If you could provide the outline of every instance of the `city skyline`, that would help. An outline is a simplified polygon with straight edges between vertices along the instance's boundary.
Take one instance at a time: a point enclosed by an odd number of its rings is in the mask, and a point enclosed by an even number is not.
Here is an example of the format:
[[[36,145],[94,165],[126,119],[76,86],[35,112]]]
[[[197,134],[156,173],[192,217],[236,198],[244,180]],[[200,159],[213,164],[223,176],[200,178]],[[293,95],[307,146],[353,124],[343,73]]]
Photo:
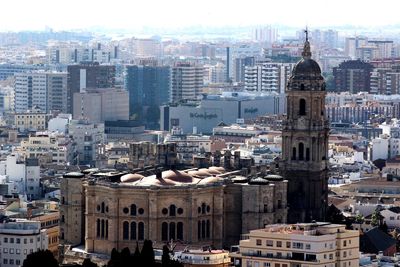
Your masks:
[[[16,1],[3,3],[3,10],[8,12],[4,12],[0,18],[0,31],[42,30],[51,28],[57,31],[61,30],[86,29],[113,29],[136,30],[149,27],[171,29],[178,29],[196,26],[215,27],[243,26],[272,24],[277,25],[295,26],[326,27],[351,25],[356,28],[358,26],[373,26],[394,25],[400,23],[395,8],[386,8],[390,6],[396,6],[396,2],[392,0],[384,0],[385,4],[377,5],[373,4],[372,0],[364,1],[361,8],[357,2],[340,0],[333,2],[327,2],[322,5],[318,0],[272,2],[255,0],[247,1],[246,4],[229,2],[225,0],[219,1],[204,0],[199,6],[179,0],[163,1],[150,1],[130,3],[118,0],[113,2],[113,8],[103,3],[84,2],[75,0],[68,1],[68,5],[61,7],[48,0],[40,0],[38,1]]]

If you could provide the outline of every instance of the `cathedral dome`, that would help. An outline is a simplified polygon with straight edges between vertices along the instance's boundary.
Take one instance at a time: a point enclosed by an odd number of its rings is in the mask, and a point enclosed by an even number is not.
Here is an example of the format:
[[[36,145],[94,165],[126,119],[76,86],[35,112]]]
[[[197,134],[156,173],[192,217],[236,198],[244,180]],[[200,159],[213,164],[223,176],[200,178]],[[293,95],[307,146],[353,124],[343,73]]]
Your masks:
[[[304,91],[325,91],[325,84],[323,76],[321,74],[321,69],[319,65],[316,61],[311,58],[311,53],[310,44],[307,37],[304,44],[304,48],[302,54],[302,59],[293,67],[292,74],[288,82],[287,89],[289,91],[293,91],[297,90]]]

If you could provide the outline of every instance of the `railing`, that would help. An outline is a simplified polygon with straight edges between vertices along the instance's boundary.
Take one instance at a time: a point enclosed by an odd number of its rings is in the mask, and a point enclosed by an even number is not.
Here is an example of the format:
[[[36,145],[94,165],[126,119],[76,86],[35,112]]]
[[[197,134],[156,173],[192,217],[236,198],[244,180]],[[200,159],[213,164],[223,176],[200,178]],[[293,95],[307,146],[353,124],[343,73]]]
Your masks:
[[[244,252],[240,253],[244,256],[257,257],[266,258],[281,259],[285,259],[295,261],[315,262],[319,262],[319,260],[315,259],[304,259],[306,258],[300,259],[296,257],[295,258],[291,256],[287,256],[269,255],[253,253],[242,253]]]

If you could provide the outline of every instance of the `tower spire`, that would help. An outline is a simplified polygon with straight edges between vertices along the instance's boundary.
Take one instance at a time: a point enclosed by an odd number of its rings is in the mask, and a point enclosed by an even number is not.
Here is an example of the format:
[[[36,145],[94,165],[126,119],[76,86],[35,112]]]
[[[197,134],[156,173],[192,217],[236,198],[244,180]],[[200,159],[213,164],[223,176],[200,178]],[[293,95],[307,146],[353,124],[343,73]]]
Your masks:
[[[305,31],[304,29],[305,37],[306,37],[305,40],[304,46],[302,54],[302,57],[305,59],[310,59],[312,54],[311,53],[310,42],[309,44],[308,36],[309,30],[308,32],[308,27],[306,27]]]

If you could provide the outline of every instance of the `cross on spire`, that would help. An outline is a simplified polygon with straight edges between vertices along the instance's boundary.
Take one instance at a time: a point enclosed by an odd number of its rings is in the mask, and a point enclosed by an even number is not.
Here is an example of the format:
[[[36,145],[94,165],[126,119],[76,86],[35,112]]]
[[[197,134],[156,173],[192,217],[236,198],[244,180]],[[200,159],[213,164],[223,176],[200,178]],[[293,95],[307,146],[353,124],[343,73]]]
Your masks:
[[[306,43],[308,40],[308,28],[307,25],[305,30],[304,30],[306,37]]]

